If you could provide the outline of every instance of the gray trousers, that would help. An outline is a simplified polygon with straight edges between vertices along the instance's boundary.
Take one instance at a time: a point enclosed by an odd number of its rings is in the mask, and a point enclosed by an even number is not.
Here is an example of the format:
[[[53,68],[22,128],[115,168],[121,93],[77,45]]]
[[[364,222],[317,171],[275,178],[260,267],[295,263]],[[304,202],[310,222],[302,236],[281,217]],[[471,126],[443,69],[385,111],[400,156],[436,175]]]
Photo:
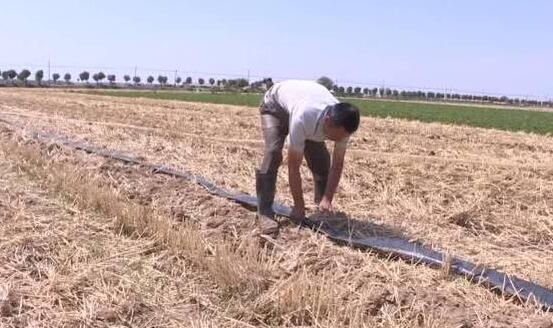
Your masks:
[[[262,163],[259,172],[262,174],[276,175],[283,159],[282,152],[285,139],[288,134],[289,116],[285,110],[273,102],[268,102],[264,101],[260,108],[261,124],[265,144]],[[313,175],[315,186],[315,202],[320,201],[325,189],[330,167],[330,155],[324,142],[317,142],[306,140],[304,150],[304,154],[307,164]]]

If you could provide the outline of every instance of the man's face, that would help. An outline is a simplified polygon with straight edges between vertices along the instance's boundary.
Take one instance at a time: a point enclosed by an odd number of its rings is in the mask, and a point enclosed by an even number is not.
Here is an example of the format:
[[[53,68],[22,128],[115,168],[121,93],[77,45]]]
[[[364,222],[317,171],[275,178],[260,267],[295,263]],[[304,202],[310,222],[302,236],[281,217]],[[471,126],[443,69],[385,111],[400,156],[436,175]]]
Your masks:
[[[323,128],[325,137],[330,140],[335,141],[339,141],[349,136],[349,133],[344,128],[340,126],[340,127],[335,126],[330,117],[326,115],[323,119]]]

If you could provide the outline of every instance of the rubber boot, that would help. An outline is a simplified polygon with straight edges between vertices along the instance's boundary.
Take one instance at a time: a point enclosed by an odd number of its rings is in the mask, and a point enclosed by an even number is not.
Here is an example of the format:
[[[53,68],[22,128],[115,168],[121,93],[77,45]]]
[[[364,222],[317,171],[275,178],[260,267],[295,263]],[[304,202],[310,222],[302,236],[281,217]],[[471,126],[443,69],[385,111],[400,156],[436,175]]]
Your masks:
[[[276,188],[276,179],[277,175],[272,173],[262,174],[256,171],[256,189],[258,204],[257,219],[261,234],[274,235],[278,234],[279,227],[277,222],[274,220],[275,214],[272,207],[274,200]]]
[[[327,181],[327,176],[323,176],[315,174],[313,174],[314,186],[314,200],[315,204],[319,204],[321,201],[325,193]]]

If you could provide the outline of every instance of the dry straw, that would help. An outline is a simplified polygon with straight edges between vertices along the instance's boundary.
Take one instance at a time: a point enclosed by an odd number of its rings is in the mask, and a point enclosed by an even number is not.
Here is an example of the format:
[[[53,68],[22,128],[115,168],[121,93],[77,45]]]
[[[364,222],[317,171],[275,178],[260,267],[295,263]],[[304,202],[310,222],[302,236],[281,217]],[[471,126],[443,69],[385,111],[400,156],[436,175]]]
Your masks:
[[[325,327],[427,327],[548,326],[552,314],[542,313],[532,304],[520,304],[458,279],[447,278],[447,267],[441,272],[340,247],[285,222],[280,238],[267,242],[253,235],[252,212],[210,197],[195,186],[81,154],[27,143],[24,130],[16,136],[2,129],[0,214],[4,223],[1,238],[0,299],[4,326],[134,326],[197,327],[302,326]],[[368,118],[353,141],[336,204],[339,209],[373,224],[368,232],[402,234],[488,266],[493,266],[551,287],[553,224],[551,217],[553,182],[551,168],[553,145],[547,137],[403,121]],[[253,171],[259,159],[260,141],[256,111],[241,107],[80,95],[39,90],[27,91],[0,90],[0,110],[4,116],[35,129],[49,130],[143,156],[146,160],[189,169],[230,188],[253,193]],[[281,169],[278,186],[280,198],[288,202],[285,167]],[[308,171],[304,171],[306,193],[312,192]]]

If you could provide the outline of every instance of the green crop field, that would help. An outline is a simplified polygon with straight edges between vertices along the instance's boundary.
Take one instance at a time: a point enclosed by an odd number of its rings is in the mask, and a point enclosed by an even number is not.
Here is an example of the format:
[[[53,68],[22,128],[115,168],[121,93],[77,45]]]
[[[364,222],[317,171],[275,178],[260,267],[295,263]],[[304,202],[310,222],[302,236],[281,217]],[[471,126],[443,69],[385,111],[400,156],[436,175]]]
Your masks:
[[[457,105],[443,104],[412,103],[395,101],[381,101],[357,99],[347,99],[347,101],[358,106],[363,115],[367,116],[399,118],[427,122],[435,122],[497,129],[502,130],[531,132],[539,134],[546,134],[553,133],[553,113],[533,111]],[[261,100],[262,94],[214,93],[176,92],[168,91],[95,91],[94,94],[124,97],[138,97],[223,104],[239,105],[257,107]]]

